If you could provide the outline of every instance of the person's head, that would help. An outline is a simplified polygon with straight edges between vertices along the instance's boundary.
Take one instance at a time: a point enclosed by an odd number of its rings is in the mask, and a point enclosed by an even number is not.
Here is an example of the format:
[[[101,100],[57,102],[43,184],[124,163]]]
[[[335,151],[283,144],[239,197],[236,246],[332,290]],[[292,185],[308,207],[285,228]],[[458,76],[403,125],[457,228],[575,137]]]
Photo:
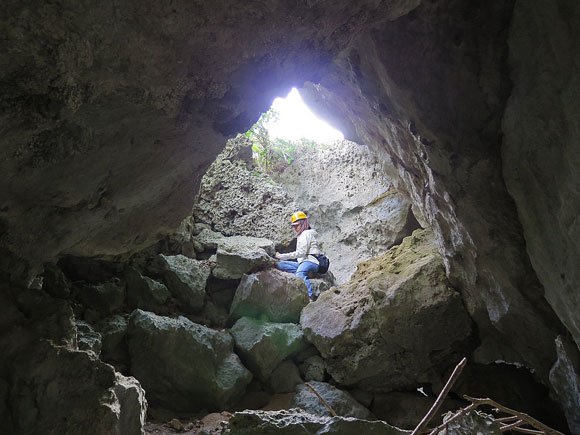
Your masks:
[[[310,228],[307,215],[303,211],[298,211],[292,214],[291,220],[291,224],[294,228],[298,236],[304,231]]]

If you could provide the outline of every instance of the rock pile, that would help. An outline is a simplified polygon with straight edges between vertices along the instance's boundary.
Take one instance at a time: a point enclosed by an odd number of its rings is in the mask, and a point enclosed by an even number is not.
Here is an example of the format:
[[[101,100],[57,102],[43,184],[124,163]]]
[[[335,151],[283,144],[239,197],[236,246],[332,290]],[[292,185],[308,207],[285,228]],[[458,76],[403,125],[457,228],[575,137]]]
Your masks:
[[[27,361],[24,354],[13,354],[19,364],[10,376],[23,391],[0,389],[6,398],[16,400],[18,420],[11,420],[11,430],[50,425],[65,431],[83,418],[82,409],[99,409],[100,427],[104,432],[141,433],[148,405],[151,417],[187,417],[196,412],[251,408],[299,409],[280,413],[247,412],[234,415],[224,433],[260,433],[276,419],[284,417],[290,434],[296,425],[305,425],[315,430],[358,430],[367,433],[397,433],[401,431],[375,419],[381,418],[407,429],[413,428],[433,400],[415,393],[419,385],[438,392],[448,369],[475,347],[473,326],[458,292],[449,285],[431,231],[419,230],[383,255],[360,264],[351,282],[334,288],[330,279],[313,279],[319,289],[326,289],[315,302],[310,302],[302,279],[272,268],[273,241],[245,236],[227,237],[202,225],[194,225],[195,232],[188,239],[194,251],[188,256],[148,249],[123,262],[68,258],[62,266],[47,268],[47,290],[19,292],[17,300],[4,305],[6,317],[26,315],[35,321],[43,341],[35,346],[48,364],[39,371],[34,359]],[[53,387],[71,397],[81,378],[67,375],[75,365],[92,374],[81,390],[83,397],[69,423],[60,420],[63,395],[52,401]],[[456,409],[462,403],[447,401],[446,409]],[[393,405],[408,404],[416,413]],[[41,416],[50,411],[55,415],[49,419]],[[43,318],[48,308],[53,317]],[[332,418],[330,408],[340,416]],[[31,397],[39,402],[32,406]]]

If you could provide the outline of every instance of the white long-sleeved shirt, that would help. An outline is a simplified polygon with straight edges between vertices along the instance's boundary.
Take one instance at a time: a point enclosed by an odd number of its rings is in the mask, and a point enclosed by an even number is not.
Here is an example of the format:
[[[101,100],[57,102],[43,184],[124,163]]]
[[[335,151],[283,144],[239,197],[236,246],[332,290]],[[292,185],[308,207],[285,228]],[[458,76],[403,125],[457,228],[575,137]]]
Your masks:
[[[288,260],[297,259],[299,263],[307,260],[319,265],[318,260],[311,254],[320,254],[316,237],[318,234],[313,228],[302,232],[297,239],[297,246],[296,251],[279,255],[279,260]]]

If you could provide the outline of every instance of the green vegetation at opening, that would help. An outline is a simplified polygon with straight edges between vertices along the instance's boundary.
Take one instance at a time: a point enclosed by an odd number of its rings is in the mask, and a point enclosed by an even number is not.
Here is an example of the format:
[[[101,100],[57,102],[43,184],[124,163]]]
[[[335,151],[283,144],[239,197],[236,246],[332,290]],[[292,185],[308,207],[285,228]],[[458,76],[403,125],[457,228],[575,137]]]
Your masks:
[[[269,174],[280,173],[294,161],[299,155],[306,154],[314,154],[318,149],[328,148],[329,144],[324,144],[304,138],[297,140],[286,140],[279,138],[271,138],[267,127],[269,123],[273,123],[278,119],[279,115],[275,110],[271,109],[267,112],[263,113],[259,119],[245,134],[252,142],[253,156],[256,165]]]

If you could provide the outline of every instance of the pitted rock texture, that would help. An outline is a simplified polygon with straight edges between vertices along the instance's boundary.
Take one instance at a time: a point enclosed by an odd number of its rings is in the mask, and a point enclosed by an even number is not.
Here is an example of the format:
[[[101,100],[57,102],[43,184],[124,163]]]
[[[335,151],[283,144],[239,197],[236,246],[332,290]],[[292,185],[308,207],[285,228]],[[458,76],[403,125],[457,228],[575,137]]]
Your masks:
[[[283,272],[276,269],[270,269],[252,274],[243,276],[237,289],[230,310],[230,319],[234,321],[244,316],[274,322],[283,322],[298,323],[302,309],[309,303],[309,299],[306,287],[302,279],[292,274]]]
[[[213,230],[227,236],[240,235],[271,239],[279,243],[288,244],[295,235],[288,222],[289,216],[299,207],[283,188],[253,166],[251,162],[251,150],[252,144],[249,139],[239,134],[235,139],[231,139],[225,149],[210,167],[203,178],[193,211],[197,222],[209,224]],[[250,163],[245,156],[244,150],[250,151]]]
[[[302,312],[301,323],[308,340],[314,343],[326,361],[327,370],[336,382],[343,385],[357,385],[368,391],[389,391],[399,388],[413,388],[422,383],[434,383],[439,386],[442,369],[454,366],[461,358],[462,349],[467,351],[471,332],[471,321],[463,305],[460,294],[451,287],[445,276],[442,260],[437,251],[432,233],[426,230],[416,230],[413,235],[404,239],[401,245],[391,249],[385,254],[360,265],[351,282],[325,293],[315,302],[308,305]]]
[[[356,264],[383,253],[420,226],[411,210],[411,203],[402,193],[397,192],[388,172],[393,173],[392,167],[388,171],[366,146],[347,141],[338,141],[313,154],[301,155],[281,173],[274,178],[296,202],[301,210],[306,211],[312,224],[320,234],[318,240],[323,252],[331,258],[331,268],[338,284],[344,284],[356,270]]]
[[[233,353],[233,338],[226,332],[219,332],[192,322],[182,316],[176,319],[160,316],[136,309],[131,316],[128,328],[128,340],[131,359],[131,374],[140,380],[145,389],[149,403],[153,406],[172,410],[178,412],[191,412],[203,409],[222,409],[244,392],[252,377],[251,373],[242,365],[237,355]]]

